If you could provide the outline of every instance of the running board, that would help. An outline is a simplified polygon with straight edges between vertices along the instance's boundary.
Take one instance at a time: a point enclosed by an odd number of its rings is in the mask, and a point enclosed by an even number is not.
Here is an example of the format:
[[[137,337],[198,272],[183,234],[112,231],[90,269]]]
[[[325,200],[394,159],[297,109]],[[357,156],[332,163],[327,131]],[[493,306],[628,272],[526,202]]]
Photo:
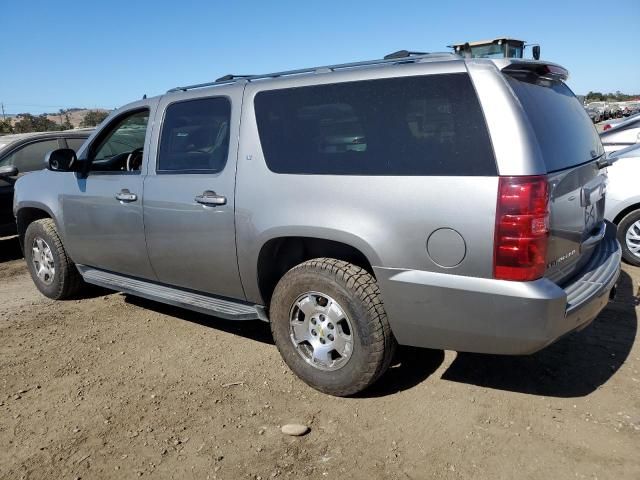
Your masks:
[[[77,267],[86,282],[106,288],[164,303],[230,320],[258,320],[268,321],[264,307],[192,292],[147,281],[133,278],[89,267],[78,265]]]

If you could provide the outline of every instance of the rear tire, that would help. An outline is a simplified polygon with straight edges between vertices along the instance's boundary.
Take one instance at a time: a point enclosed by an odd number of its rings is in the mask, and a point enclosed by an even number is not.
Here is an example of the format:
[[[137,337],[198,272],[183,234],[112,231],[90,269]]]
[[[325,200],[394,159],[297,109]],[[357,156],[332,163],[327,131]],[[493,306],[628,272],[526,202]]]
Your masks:
[[[277,284],[271,302],[270,315],[273,338],[284,360],[294,373],[310,386],[322,392],[338,396],[352,395],[363,390],[376,381],[388,368],[395,352],[397,343],[390,329],[378,286],[373,276],[363,269],[347,262],[328,258],[317,258],[303,263],[288,271]]]
[[[61,300],[76,296],[85,284],[75,265],[69,257],[65,250],[53,220],[47,218],[31,222],[26,231],[24,241],[24,254],[30,274],[38,290],[47,297],[56,300]]]
[[[640,210],[635,210],[626,215],[619,223],[618,226],[617,236],[622,248],[622,255],[624,260],[630,264],[636,266],[640,266]]]

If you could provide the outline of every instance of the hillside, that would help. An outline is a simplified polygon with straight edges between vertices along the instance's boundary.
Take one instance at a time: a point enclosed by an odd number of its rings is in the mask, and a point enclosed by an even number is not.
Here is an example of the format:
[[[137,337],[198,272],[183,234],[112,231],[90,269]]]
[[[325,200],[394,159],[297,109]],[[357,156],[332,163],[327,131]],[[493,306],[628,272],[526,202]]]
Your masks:
[[[66,114],[68,115],[70,123],[72,124],[74,128],[79,128],[82,120],[87,113],[91,110],[101,112],[109,112],[109,110],[99,108],[93,109],[86,109],[75,108],[66,110]],[[65,120],[65,114],[51,113],[46,113],[47,118],[57,124],[62,124]],[[13,114],[14,115],[6,115],[7,119],[13,124],[18,120],[17,115]]]

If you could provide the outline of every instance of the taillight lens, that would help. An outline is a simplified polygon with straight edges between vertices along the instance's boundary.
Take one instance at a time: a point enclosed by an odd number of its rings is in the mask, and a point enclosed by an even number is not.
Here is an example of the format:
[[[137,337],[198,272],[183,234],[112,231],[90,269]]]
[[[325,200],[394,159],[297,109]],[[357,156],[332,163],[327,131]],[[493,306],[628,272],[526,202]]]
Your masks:
[[[498,279],[518,281],[528,281],[541,278],[545,272],[549,229],[549,194],[547,178],[543,176],[525,176],[521,177],[500,177],[499,182],[494,245],[494,277]]]
[[[603,132],[604,131],[611,129],[613,127],[609,124],[605,124],[603,128]]]

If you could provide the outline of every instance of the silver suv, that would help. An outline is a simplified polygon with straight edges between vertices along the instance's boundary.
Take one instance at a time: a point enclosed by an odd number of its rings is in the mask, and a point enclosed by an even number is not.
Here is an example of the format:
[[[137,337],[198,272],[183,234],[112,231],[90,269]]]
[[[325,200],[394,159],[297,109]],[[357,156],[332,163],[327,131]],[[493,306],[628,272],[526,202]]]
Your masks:
[[[453,54],[408,54],[404,57],[245,77],[227,76],[215,82],[173,89],[161,96],[137,101],[112,113],[77,153],[63,149],[48,153],[49,169],[18,180],[13,208],[28,267],[39,290],[53,300],[75,296],[85,282],[233,320],[259,319],[270,322],[274,340],[288,366],[311,387],[335,395],[351,395],[369,386],[387,370],[397,344],[495,354],[529,354],[590,323],[607,304],[619,274],[621,253],[613,225],[603,220],[606,184],[602,144],[587,114],[564,82],[568,73],[556,64],[512,59],[465,59]]]

